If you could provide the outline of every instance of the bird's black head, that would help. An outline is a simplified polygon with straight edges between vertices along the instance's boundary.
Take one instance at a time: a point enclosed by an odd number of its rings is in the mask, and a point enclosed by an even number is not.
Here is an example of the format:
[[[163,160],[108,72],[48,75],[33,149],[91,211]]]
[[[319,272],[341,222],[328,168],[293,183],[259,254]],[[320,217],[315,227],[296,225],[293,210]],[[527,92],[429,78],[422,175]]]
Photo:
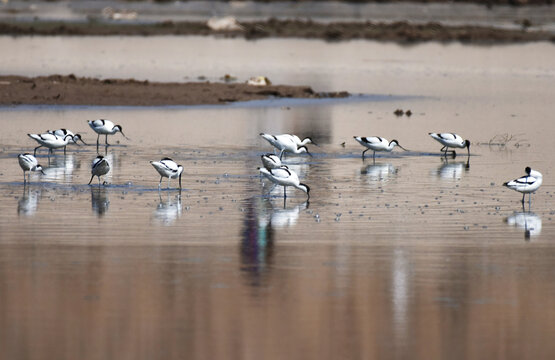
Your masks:
[[[312,157],[313,156],[309,151],[307,147],[303,145],[298,147],[298,151],[302,152],[306,152],[308,155]]]
[[[531,171],[531,168],[530,167],[526,167],[525,169],[525,173],[528,175],[530,175]]]
[[[315,142],[311,137],[307,137],[303,139],[303,141],[308,140],[308,142],[306,143],[310,143],[314,145],[318,146]]]
[[[471,148],[470,147],[470,142],[469,140],[465,140],[464,144],[467,149]]]

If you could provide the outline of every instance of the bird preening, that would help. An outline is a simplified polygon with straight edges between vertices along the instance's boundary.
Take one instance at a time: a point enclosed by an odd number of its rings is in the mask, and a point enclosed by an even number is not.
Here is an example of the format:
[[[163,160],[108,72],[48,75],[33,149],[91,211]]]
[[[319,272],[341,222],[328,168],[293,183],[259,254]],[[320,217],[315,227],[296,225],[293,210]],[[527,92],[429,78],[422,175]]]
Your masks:
[[[100,176],[106,175],[110,170],[110,165],[106,158],[103,156],[99,155],[93,160],[91,168],[91,173],[92,175],[88,185],[90,185],[95,175],[96,176],[98,177],[98,183],[100,187]]]
[[[531,194],[537,190],[538,190],[542,183],[543,179],[542,174],[538,171],[534,170],[529,167],[525,167],[525,175],[513,180],[503,183],[503,186],[507,187],[511,189],[519,192],[523,194],[521,202],[524,208],[524,203],[526,194],[529,194],[529,207],[531,204]]]

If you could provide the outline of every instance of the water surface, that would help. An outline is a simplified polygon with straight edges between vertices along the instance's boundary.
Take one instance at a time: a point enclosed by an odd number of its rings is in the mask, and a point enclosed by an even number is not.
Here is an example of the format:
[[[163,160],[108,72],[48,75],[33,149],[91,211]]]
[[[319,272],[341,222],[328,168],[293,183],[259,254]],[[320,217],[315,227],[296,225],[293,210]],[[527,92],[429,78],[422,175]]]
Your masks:
[[[0,109],[0,215],[0,346],[8,358],[119,358],[123,352],[134,358],[275,358],[314,359],[331,358],[550,358],[555,352],[551,340],[555,329],[553,161],[552,121],[553,66],[545,59],[553,55],[553,45],[537,44],[491,48],[427,45],[408,48],[357,41],[339,45],[292,40],[285,43],[297,59],[267,66],[281,83],[303,72],[295,65],[304,62],[315,66],[297,82],[315,79],[323,87],[375,95],[338,102],[271,101],[208,107],[7,107]],[[290,132],[313,137],[321,146],[309,146],[314,156],[289,156],[285,160],[312,189],[309,203],[303,193],[289,188],[285,205],[280,189],[259,178],[260,155],[272,149],[258,134]],[[36,146],[27,133],[62,127],[81,133],[89,146],[73,147],[49,157],[38,150],[47,175],[32,174],[26,187],[15,156]],[[97,148],[113,164],[104,186],[88,186],[91,160],[97,155],[96,137],[84,120],[104,117],[122,125],[129,141],[118,134],[108,138],[115,146]],[[522,175],[526,165],[544,173],[544,184],[533,198],[531,209],[522,210],[520,194],[502,187],[503,182]],[[361,160],[362,148],[352,139],[353,135],[377,135],[397,140],[408,149]],[[441,158],[438,144],[426,134],[431,131],[455,131],[472,141],[470,158],[461,149],[456,158]],[[165,180],[159,193],[157,174],[148,162],[168,155],[185,167],[181,194]],[[193,71],[204,74],[225,72],[217,53],[230,40],[209,40],[199,50],[207,59]],[[62,55],[54,51],[36,62],[14,55],[10,66],[46,71],[35,64],[53,62]],[[139,74],[149,57],[122,67],[127,75]],[[163,80],[166,69],[156,67],[144,77]],[[329,58],[303,52],[307,44],[326,52]],[[254,43],[233,40],[233,45],[252,53]],[[90,71],[73,64],[70,57],[67,70],[82,75]],[[11,40],[3,37],[0,42],[21,42],[41,46],[34,38]],[[396,108],[410,109],[414,115],[397,117],[392,113]],[[514,136],[504,147],[499,145],[502,133]],[[274,40],[256,43],[256,48],[271,48]],[[247,74],[245,67],[233,65],[234,73]],[[93,69],[110,77],[107,68]],[[197,45],[197,38],[182,41]],[[168,36],[166,45],[178,40]],[[371,55],[376,61],[361,61]]]

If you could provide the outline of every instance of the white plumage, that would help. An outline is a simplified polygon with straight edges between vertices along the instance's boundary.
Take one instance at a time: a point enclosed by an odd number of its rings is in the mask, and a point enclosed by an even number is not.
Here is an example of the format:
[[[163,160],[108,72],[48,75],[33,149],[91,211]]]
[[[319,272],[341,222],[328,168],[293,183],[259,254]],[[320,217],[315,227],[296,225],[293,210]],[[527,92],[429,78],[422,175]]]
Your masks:
[[[168,189],[169,189],[171,178],[179,178],[179,188],[181,191],[181,177],[183,170],[183,166],[179,165],[171,159],[166,157],[162,159],[158,162],[154,161],[150,161],[151,164],[156,170],[160,175],[159,190],[161,186],[162,178],[164,177],[168,178]]]
[[[395,146],[399,146],[401,148],[406,151],[406,149],[399,144],[397,140],[392,140],[390,143],[387,139],[380,137],[376,136],[366,137],[362,137],[352,136],[358,143],[367,148],[367,149],[362,152],[362,158],[364,159],[365,152],[369,150],[373,150],[373,159],[375,159],[375,152],[380,151],[391,152]]]
[[[278,156],[274,154],[269,153],[267,154],[261,155],[261,159],[264,167],[267,169],[271,169],[278,168],[282,166],[282,162]]]
[[[53,149],[65,147],[68,143],[74,136],[68,134],[64,137],[49,133],[44,133],[42,134],[26,134],[31,138],[39,143],[40,145],[34,149],[34,154],[36,157],[36,151],[41,147],[45,147],[49,148],[49,153],[51,153]]]
[[[286,187],[291,186],[296,188],[306,193],[309,200],[310,196],[310,190],[309,186],[300,182],[297,174],[286,166],[282,166],[279,168],[270,169],[262,168],[258,168],[259,172],[263,174],[267,178],[275,184],[280,185],[284,187],[284,196],[286,199]]]
[[[95,175],[96,176],[98,177],[99,185],[100,187],[100,176],[102,176],[106,174],[110,171],[110,165],[106,158],[103,156],[99,155],[93,160],[92,164],[91,171],[92,176],[88,184],[90,185]]]
[[[99,135],[106,135],[106,145],[109,145],[107,141],[108,135],[113,135],[119,131],[126,139],[128,139],[123,132],[121,125],[116,125],[111,121],[103,119],[99,119],[95,120],[91,120],[87,121],[90,127],[98,134],[97,139],[97,147],[99,143]]]
[[[531,200],[531,193],[536,191],[541,185],[543,180],[543,176],[539,171],[533,170],[529,167],[526,167],[525,170],[526,175],[508,182],[506,182],[502,185],[514,190],[523,193],[522,203],[524,204],[525,195],[529,193],[529,203]]]
[[[448,148],[467,148],[468,154],[469,156],[470,140],[465,140],[460,136],[454,133],[429,133],[430,136],[439,142],[443,145],[442,149],[439,151],[444,151],[444,155],[447,155]],[[456,154],[455,150],[450,150],[455,156]]]
[[[297,136],[288,134],[275,135],[260,133],[259,135],[280,151],[279,158],[281,159],[284,152],[288,152],[298,154],[306,152],[307,154],[312,156],[305,145],[314,142],[309,138],[305,138],[302,142]]]
[[[19,154],[18,157],[19,164],[23,171],[24,179],[24,184],[26,181],[25,172],[28,171],[39,171],[44,174],[42,167],[34,156],[28,153],[22,153],[24,154]]]

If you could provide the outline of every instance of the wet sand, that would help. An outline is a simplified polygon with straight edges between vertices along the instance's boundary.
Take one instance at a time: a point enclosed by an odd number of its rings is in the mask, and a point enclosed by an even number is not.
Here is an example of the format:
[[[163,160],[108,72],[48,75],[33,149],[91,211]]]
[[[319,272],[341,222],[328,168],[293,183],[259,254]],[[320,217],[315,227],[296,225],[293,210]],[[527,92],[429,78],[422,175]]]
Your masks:
[[[544,31],[526,31],[528,23],[524,20],[521,30],[466,25],[458,26],[448,26],[438,23],[414,24],[404,21],[399,21],[392,23],[356,22],[343,22],[321,23],[308,20],[271,19],[264,21],[241,22],[242,29],[233,31],[213,31],[203,22],[181,22],[167,21],[151,24],[111,23],[92,21],[84,23],[70,23],[57,21],[25,22],[8,22],[0,23],[0,35],[73,35],[77,36],[104,35],[139,35],[144,36],[167,35],[219,35],[229,37],[243,37],[249,39],[255,39],[271,37],[290,38],[313,38],[334,41],[358,39],[412,43],[429,41],[474,43],[478,44],[541,41],[555,41],[555,37],[552,33]]]
[[[334,92],[318,93],[308,86],[273,85],[265,86],[255,86],[242,83],[216,83],[206,82],[164,83],[144,81],[139,81],[132,79],[98,79],[79,77],[72,75],[65,76],[57,75],[34,77],[12,76],[0,76],[0,105],[37,105],[41,104],[56,105],[93,105],[116,106],[152,106],[175,105],[208,105],[223,104],[240,101],[261,100],[272,98],[327,98],[348,97],[348,92]]]

